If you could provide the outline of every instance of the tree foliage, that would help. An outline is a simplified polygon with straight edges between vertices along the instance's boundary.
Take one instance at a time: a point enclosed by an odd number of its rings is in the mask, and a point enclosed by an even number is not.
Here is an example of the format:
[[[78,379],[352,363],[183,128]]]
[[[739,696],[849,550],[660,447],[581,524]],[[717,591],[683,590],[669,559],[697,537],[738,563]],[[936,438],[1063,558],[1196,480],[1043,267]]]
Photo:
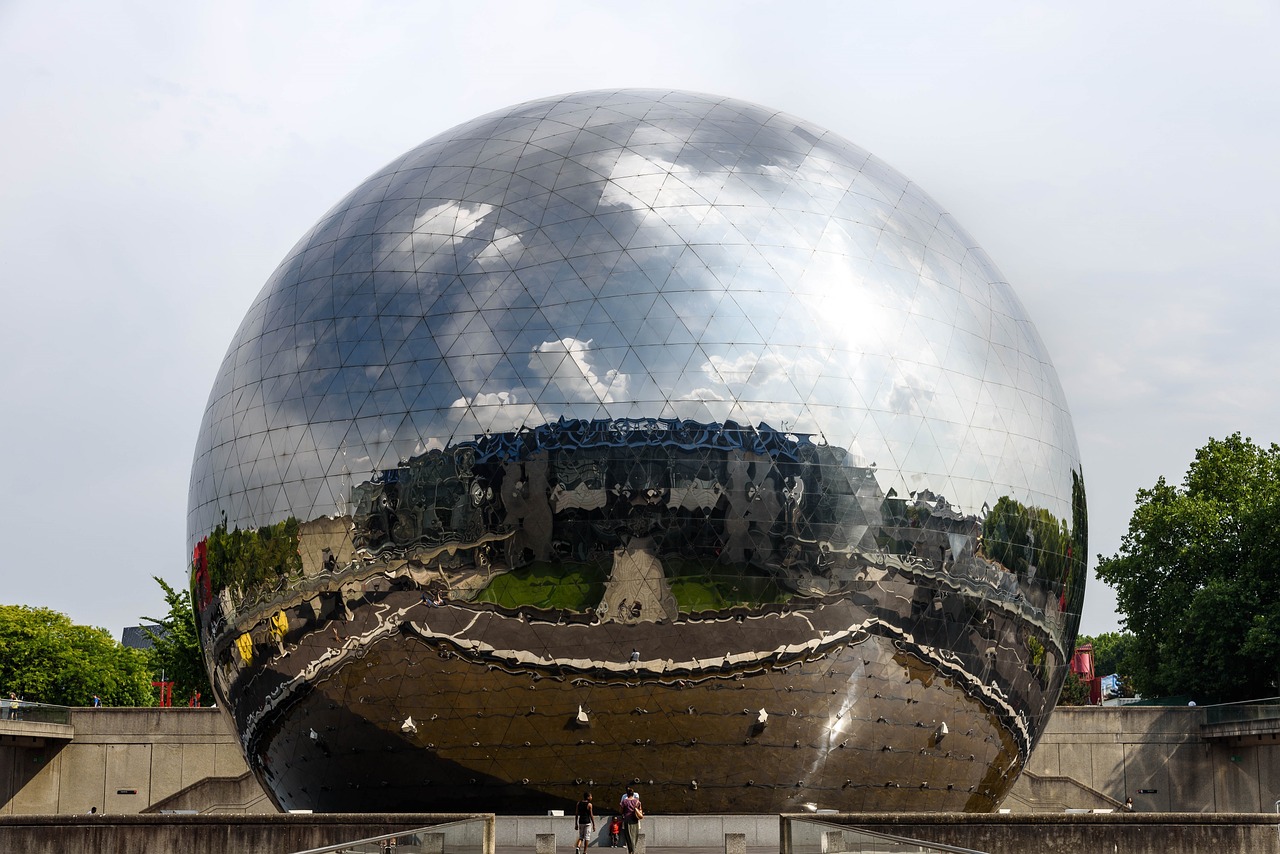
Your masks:
[[[1201,702],[1225,702],[1272,696],[1280,692],[1280,566],[1280,446],[1262,447],[1236,433],[1224,440],[1212,439],[1198,451],[1180,487],[1168,484],[1162,477],[1152,488],[1139,491],[1134,512],[1118,553],[1110,558],[1099,556],[1098,577],[1116,588],[1119,608],[1133,639],[1125,657],[1136,689],[1147,697],[1188,694]]]
[[[1083,635],[1076,637],[1076,649],[1088,643],[1092,648],[1095,673],[1100,676],[1118,674],[1123,678],[1130,675],[1132,668],[1127,659],[1134,637],[1130,632],[1106,632],[1093,636]]]
[[[298,549],[299,539],[299,522],[295,517],[291,517],[281,522],[255,529],[243,531],[237,527],[229,531],[224,520],[207,537],[208,570],[212,587],[215,592],[229,587],[239,591],[239,595],[250,595],[266,587],[274,587],[281,579],[301,573],[302,565]]]
[[[1063,706],[1081,706],[1089,704],[1089,686],[1074,672],[1068,672],[1064,680],[1058,703]]]
[[[6,696],[11,691],[29,701],[61,705],[81,706],[90,704],[95,693],[105,705],[127,706],[154,705],[150,671],[145,653],[122,646],[104,629],[74,624],[67,616],[50,609],[16,605],[0,605],[0,688]]]
[[[211,702],[212,696],[201,650],[190,590],[177,591],[162,579],[153,576],[164,592],[168,613],[164,618],[142,617],[152,625],[143,628],[153,643],[149,658],[155,675],[174,683],[174,703],[184,704],[199,693],[204,703]]]

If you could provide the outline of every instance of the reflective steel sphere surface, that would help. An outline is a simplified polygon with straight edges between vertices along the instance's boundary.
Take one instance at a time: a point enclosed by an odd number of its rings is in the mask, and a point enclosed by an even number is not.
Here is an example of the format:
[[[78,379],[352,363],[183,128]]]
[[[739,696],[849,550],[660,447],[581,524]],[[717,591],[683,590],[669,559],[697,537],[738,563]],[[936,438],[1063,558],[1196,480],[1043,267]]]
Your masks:
[[[1071,420],[1047,352],[1009,285],[973,240],[918,187],[862,149],[809,122],[741,101],[684,92],[627,90],[578,93],[517,105],[432,137],[365,181],[323,217],[286,257],[253,303],[221,366],[201,426],[189,494],[193,597],[216,696],[232,713],[250,766],[280,807],[338,811],[464,809],[517,813],[570,806],[586,787],[617,794],[634,783],[650,811],[992,810],[1014,783],[1053,708],[1068,665],[1083,599],[1087,529],[1083,481]]]

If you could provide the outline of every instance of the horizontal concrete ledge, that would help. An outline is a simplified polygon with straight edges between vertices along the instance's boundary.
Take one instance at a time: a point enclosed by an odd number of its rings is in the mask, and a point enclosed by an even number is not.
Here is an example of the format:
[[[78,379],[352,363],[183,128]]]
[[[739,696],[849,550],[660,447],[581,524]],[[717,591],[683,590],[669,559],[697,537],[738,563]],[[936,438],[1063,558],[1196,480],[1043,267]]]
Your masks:
[[[68,724],[61,724],[36,721],[8,720],[0,720],[0,736],[10,736],[18,738],[32,738],[70,741],[75,735],[74,727]]]
[[[782,816],[781,854],[815,850],[832,825],[844,827],[847,833],[861,831],[996,854],[1024,854],[1029,851],[1053,854],[1170,854],[1280,854],[1280,815],[1265,813],[1118,813],[1096,814],[1059,813],[1053,814],[790,814]]]
[[[1003,826],[1046,825],[1050,826],[1135,824],[1147,826],[1163,825],[1186,826],[1280,825],[1280,814],[1270,813],[1153,813],[1116,811],[1112,813],[1006,813],[981,814],[967,813],[842,813],[838,814],[786,813],[782,818],[804,821],[814,821],[847,826],[897,825],[976,826],[988,825]]]
[[[137,827],[156,826],[250,826],[259,825],[282,826],[321,826],[364,825],[384,823],[396,827],[419,827],[468,820],[492,818],[492,814],[476,813],[399,813],[377,814],[349,813],[284,813],[247,815],[229,814],[193,815],[181,814],[22,815],[16,816],[0,816],[0,828],[29,826],[36,827],[100,826],[113,825]]]
[[[172,854],[175,850],[190,854],[224,854],[229,851],[258,852],[302,851],[425,828],[439,828],[459,820],[475,822],[453,831],[468,840],[463,846],[465,850],[494,854],[493,814],[400,814],[160,815],[0,816],[0,851],[20,851],[26,854],[62,854],[67,851],[128,851],[132,854]]]

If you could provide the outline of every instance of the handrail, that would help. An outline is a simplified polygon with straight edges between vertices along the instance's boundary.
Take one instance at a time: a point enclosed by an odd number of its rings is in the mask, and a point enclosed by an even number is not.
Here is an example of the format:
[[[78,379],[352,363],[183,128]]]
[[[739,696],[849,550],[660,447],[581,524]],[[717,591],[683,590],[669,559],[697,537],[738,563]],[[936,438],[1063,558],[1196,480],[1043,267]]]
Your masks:
[[[1218,724],[1241,723],[1253,720],[1273,720],[1280,717],[1280,698],[1265,698],[1204,706],[1205,722],[1209,724]]]
[[[71,707],[21,700],[14,701],[8,698],[0,698],[0,721],[22,721],[61,724],[69,724]]]
[[[478,816],[474,818],[464,819],[411,829],[398,831],[376,836],[292,853],[295,854],[336,854],[347,851],[357,846],[389,841],[393,839],[429,832],[438,832],[451,827],[458,827],[477,822],[486,823],[486,817]]]
[[[844,825],[798,815],[790,816],[784,814],[783,819],[789,823],[800,822],[827,827],[833,830],[850,831],[896,843],[919,846],[951,854],[990,854],[981,851],[924,840],[898,836],[868,829],[854,825]]]

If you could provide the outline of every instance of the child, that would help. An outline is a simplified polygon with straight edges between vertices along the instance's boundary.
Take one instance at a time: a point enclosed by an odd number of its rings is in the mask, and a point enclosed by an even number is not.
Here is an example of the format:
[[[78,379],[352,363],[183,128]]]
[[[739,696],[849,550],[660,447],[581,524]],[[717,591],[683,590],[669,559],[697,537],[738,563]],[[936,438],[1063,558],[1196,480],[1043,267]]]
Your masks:
[[[620,816],[616,815],[612,818],[610,825],[610,848],[619,847],[621,828],[621,820]]]

